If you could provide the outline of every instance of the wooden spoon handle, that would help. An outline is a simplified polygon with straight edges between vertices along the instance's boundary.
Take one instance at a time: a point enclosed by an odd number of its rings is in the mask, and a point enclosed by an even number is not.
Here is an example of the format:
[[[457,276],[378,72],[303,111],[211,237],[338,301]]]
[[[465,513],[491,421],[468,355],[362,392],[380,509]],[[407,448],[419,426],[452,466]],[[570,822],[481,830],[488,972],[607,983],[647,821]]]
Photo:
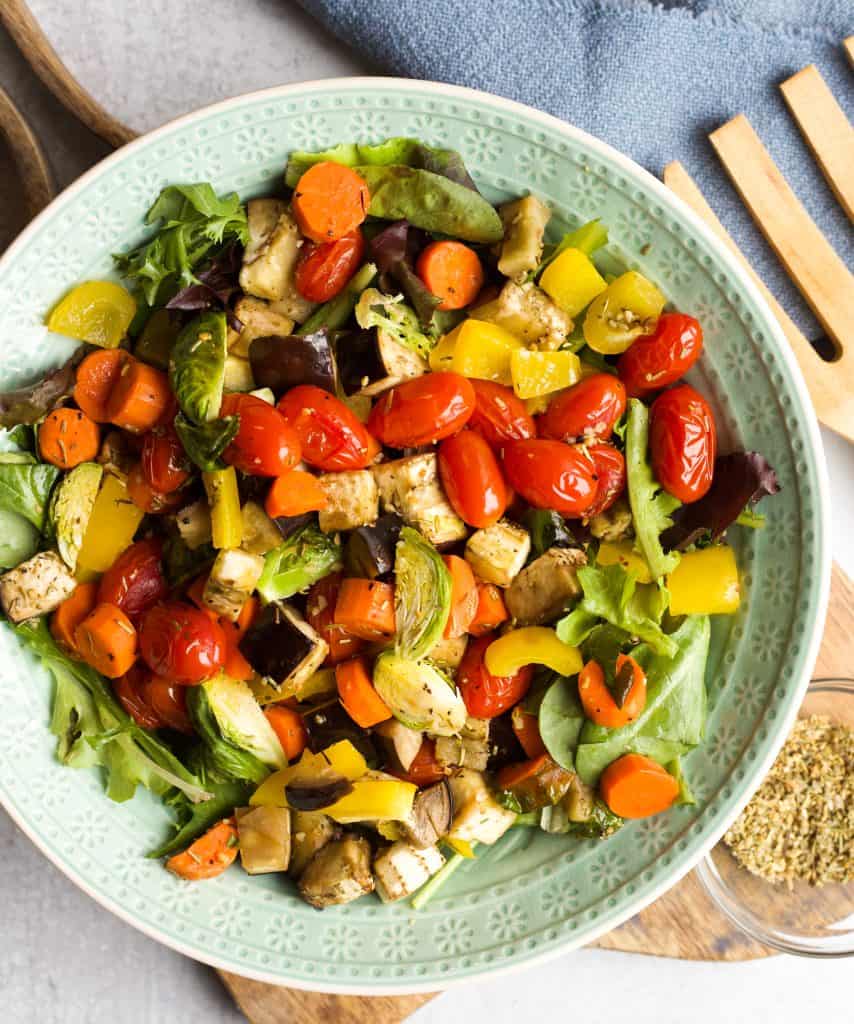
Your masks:
[[[39,143],[32,131],[5,91],[0,88],[0,130],[10,148],[18,173],[23,191],[27,219],[31,219],[49,203],[55,194],[55,190],[49,166]]]

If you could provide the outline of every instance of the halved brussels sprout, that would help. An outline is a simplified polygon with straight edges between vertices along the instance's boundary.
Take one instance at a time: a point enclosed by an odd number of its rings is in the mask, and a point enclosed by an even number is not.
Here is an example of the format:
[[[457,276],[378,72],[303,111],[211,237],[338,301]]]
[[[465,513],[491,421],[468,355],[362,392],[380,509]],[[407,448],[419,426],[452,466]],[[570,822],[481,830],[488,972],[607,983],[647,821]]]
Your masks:
[[[222,397],[227,349],[227,327],[225,314],[221,312],[205,312],[186,325],[177,338],[172,350],[169,366],[170,383],[183,413],[191,422],[199,425],[214,419],[219,415]]]
[[[397,629],[396,650],[401,657],[417,660],[426,656],[442,637],[450,613],[451,601],[451,577],[441,557],[434,547],[413,528],[403,527],[396,547],[395,566],[395,609]]]
[[[453,684],[439,669],[427,662],[415,662],[390,651],[385,651],[376,659],[372,681],[377,692],[398,720],[410,728],[429,732],[437,736],[453,736],[464,726],[467,715],[465,703]]]

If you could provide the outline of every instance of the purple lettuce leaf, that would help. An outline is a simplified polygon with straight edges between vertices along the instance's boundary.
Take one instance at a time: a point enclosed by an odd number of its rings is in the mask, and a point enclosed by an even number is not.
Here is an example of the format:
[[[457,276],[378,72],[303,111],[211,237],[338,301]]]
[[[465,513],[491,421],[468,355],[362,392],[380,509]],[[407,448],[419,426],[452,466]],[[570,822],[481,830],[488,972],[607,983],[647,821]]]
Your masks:
[[[242,263],[243,248],[234,242],[212,260],[205,268],[196,274],[196,281],[179,290],[166,304],[166,309],[194,312],[212,309],[222,309],[226,312],[230,326],[239,331],[243,326],[233,313],[231,302],[236,293],[240,291],[238,277]]]
[[[386,292],[403,291],[416,313],[423,329],[429,329],[436,309],[442,300],[430,292],[415,272],[414,268],[418,255],[429,240],[426,233],[414,227],[405,220],[399,220],[392,223],[377,234],[369,244],[370,257],[380,271],[380,288]]]

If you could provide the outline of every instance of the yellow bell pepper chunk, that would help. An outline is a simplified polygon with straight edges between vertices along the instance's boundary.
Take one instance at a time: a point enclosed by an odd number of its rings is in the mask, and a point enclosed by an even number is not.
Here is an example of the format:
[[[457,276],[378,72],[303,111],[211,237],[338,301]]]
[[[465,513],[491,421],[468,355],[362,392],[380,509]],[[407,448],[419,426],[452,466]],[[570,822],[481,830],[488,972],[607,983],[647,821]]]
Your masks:
[[[334,669],[330,668],[321,668],[300,684],[276,686],[261,678],[249,679],[249,685],[258,703],[263,706],[293,698],[299,701],[305,701],[316,697],[337,695],[337,690]]]
[[[225,469],[203,473],[202,477],[210,508],[213,546],[218,549],[233,548],[240,547],[243,535],[243,520],[239,497],[236,472],[232,465]]]
[[[591,349],[602,354],[618,354],[626,350],[637,337],[652,333],[665,304],[665,297],[655,285],[638,272],[630,271],[616,278],[590,305],[584,320],[583,329],[584,338]]]
[[[485,651],[484,662],[487,671],[493,675],[503,677],[512,675],[525,665],[542,664],[565,676],[579,673],[584,664],[578,649],[563,643],[551,627],[529,626],[512,631],[493,641]]]
[[[429,354],[428,363],[431,371],[436,372],[449,371],[453,369],[453,357],[460,329],[456,328],[454,330],[442,336]]]
[[[635,550],[632,540],[623,540],[619,541],[604,541],[600,544],[596,560],[598,564],[607,566],[616,564],[620,565],[628,572],[633,573],[637,582],[643,584],[651,583],[653,579],[650,569],[642,555]]]
[[[124,287],[112,281],[94,280],[85,282],[72,289],[53,309],[47,319],[47,326],[51,331],[105,348],[114,348],[119,345],[136,313],[136,301]]]
[[[410,783],[396,780],[376,779],[362,779],[354,782],[352,792],[343,797],[339,801],[324,809],[324,813],[342,824],[367,821],[404,821],[410,816],[417,787]]]
[[[462,856],[467,859],[476,859],[476,855],[471,843],[463,839],[456,838],[449,836],[445,836],[442,841],[446,845]]]
[[[89,518],[76,566],[76,576],[82,582],[89,581],[112,566],[118,556],[130,545],[144,515],[143,511],[131,501],[124,481],[111,473],[105,473]]]
[[[593,299],[607,288],[607,284],[587,255],[579,249],[569,248],[560,254],[543,272],[540,278],[539,285],[563,311],[574,317],[584,309]]]
[[[442,340],[437,348],[442,350],[437,358],[447,359],[447,352],[452,349],[453,355],[449,365],[442,366],[468,378],[492,380],[509,386],[512,382],[510,374],[510,363],[512,352],[524,346],[512,333],[497,325],[469,318]],[[433,365],[432,357],[437,355],[435,348],[431,356],[431,369]]]
[[[541,351],[520,349],[513,351],[511,358],[511,375],[513,388],[517,396],[523,399],[533,398],[569,387],[580,379],[580,361],[577,355],[568,351]]]
[[[670,611],[672,615],[688,615],[734,614],[740,606],[740,586],[736,561],[733,549],[725,545],[719,545],[683,554],[678,565],[666,578],[666,584],[670,594]]]
[[[311,779],[334,773],[353,781],[364,775],[367,770],[367,763],[359,751],[347,740],[342,740],[319,752],[314,754],[306,749],[298,762],[274,773],[264,780],[251,797],[249,803],[254,806],[287,806],[285,795],[285,787],[297,779]]]

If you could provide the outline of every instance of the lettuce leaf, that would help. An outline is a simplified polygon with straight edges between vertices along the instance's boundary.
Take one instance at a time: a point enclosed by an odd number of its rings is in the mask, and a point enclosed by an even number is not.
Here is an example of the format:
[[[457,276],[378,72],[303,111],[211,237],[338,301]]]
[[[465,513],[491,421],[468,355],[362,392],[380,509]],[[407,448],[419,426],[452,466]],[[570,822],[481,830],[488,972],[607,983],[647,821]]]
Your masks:
[[[8,392],[0,394],[0,427],[8,428],[23,424],[34,424],[52,410],[60,400],[71,394],[74,386],[76,368],[88,351],[88,346],[80,345],[64,365],[49,373],[34,384]],[[20,439],[13,442],[20,445]]]
[[[0,463],[0,508],[16,513],[26,519],[40,532],[44,530],[50,493],[61,472],[56,467],[46,464]]]
[[[665,766],[700,743],[704,733],[706,714],[705,670],[709,647],[710,625],[707,616],[689,616],[671,637],[678,648],[673,656],[658,654],[646,643],[634,649],[633,656],[647,674],[647,701],[643,712],[634,721],[619,729],[611,729],[588,722],[584,725],[575,755],[575,766],[581,778],[590,785],[595,785],[604,769],[623,754],[631,752],[645,754]]]
[[[392,292],[397,290],[394,284],[401,289],[413,307],[424,330],[432,330],[434,326],[434,315],[442,300],[427,288],[415,271],[415,263],[419,251],[426,244],[427,238],[424,233],[414,228],[405,220],[397,220],[373,237],[369,245],[369,254],[381,273],[380,283],[383,291]]]
[[[639,399],[630,399],[629,404],[626,437],[626,462],[628,493],[636,536],[636,546],[644,557],[654,578],[658,579],[673,570],[679,562],[679,554],[675,552],[665,554],[660,535],[674,524],[671,515],[681,504],[678,499],[663,490],[654,475],[648,457],[649,429],[649,410]]]

